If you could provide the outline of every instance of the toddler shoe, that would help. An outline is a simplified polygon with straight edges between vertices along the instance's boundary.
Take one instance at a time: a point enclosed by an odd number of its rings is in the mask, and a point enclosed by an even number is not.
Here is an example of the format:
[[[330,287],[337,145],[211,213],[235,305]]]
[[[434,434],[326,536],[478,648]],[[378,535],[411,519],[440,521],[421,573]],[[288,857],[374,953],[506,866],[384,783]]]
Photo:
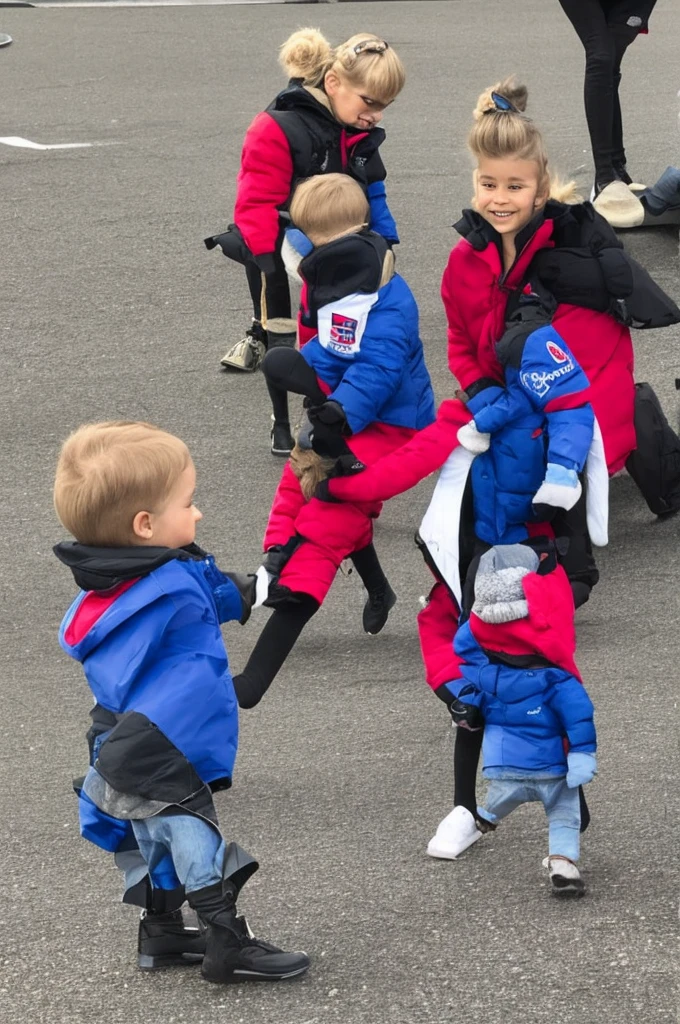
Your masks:
[[[551,890],[554,896],[582,897],[585,893],[585,885],[576,864],[568,858],[560,855],[551,855],[542,862],[548,868],[551,884]]]
[[[203,960],[205,949],[205,935],[197,923],[190,924],[185,921],[181,909],[157,915],[143,911],[139,922],[138,939],[138,966],[144,970],[154,970],[162,968],[199,963]]]
[[[465,807],[458,805],[441,821],[434,836],[428,845],[427,852],[429,856],[441,859],[455,859],[469,847],[482,837],[482,833],[478,828],[474,817]]]

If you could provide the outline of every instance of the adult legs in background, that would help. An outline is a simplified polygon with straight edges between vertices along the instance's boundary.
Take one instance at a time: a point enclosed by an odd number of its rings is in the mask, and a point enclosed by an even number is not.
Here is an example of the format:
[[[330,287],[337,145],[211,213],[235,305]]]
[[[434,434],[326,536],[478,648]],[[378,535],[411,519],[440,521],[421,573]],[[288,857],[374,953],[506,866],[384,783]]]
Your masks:
[[[638,34],[638,29],[625,24],[613,24],[607,21],[608,12],[599,0],[558,0],[580,39],[585,51],[584,104],[595,168],[595,194],[607,185],[621,176],[620,171],[625,171],[625,154],[622,135],[622,119],[618,92],[621,76],[620,65],[626,49]]]

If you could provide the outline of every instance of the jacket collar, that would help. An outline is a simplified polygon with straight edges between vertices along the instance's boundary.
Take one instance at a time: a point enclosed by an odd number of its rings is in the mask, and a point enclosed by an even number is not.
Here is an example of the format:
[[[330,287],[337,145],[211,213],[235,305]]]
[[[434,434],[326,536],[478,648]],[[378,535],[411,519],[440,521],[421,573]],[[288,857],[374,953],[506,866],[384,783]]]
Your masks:
[[[502,241],[501,235],[474,209],[465,209],[461,218],[453,227],[488,264],[499,277],[504,279],[504,284],[512,287],[520,281],[527,269],[535,253],[541,249],[553,247],[552,237],[555,227],[571,216],[569,206],[550,199],[544,207],[518,234],[515,241],[517,255],[514,264],[507,273],[503,274]]]
[[[207,555],[196,543],[181,549],[149,546],[117,547],[102,547],[86,545],[75,542],[63,542],[54,546],[53,551],[57,558],[71,569],[76,583],[82,590],[104,592],[117,588],[123,582],[145,576],[171,560],[199,560]]]
[[[291,79],[287,87],[278,94],[272,105],[275,110],[282,110],[307,111],[316,115],[339,131],[344,132],[350,146],[355,144],[367,137],[374,139],[379,146],[385,138],[385,131],[377,125],[369,131],[344,124],[335,117],[328,97],[324,90],[318,87],[304,86],[301,79]]]
[[[383,237],[374,232],[364,230],[357,233],[344,236],[315,249],[300,264],[300,273],[307,286],[307,299],[308,309],[305,319],[309,318],[309,326],[315,325],[317,311],[324,306],[356,293],[372,294],[378,291],[381,286],[386,255],[389,247]]]

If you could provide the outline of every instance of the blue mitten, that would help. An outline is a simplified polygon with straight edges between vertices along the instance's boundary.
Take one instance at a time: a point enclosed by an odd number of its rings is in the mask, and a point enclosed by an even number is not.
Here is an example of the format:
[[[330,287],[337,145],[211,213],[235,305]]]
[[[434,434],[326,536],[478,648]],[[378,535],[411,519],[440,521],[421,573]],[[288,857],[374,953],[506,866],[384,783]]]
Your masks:
[[[567,756],[568,770],[566,778],[568,788],[576,788],[591,781],[596,773],[597,769],[597,760],[594,753],[574,752],[569,752]]]

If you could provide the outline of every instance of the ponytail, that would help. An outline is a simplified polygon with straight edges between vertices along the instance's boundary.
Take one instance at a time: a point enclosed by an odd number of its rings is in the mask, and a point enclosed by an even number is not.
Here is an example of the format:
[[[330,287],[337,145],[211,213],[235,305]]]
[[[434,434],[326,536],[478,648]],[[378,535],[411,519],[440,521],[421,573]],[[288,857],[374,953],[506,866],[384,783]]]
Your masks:
[[[474,122],[468,137],[468,147],[477,161],[484,159],[512,158],[534,161],[538,165],[540,187],[549,190],[550,198],[566,203],[576,203],[581,201],[574,181],[564,182],[549,173],[548,158],[542,134],[536,124],[525,114],[528,98],[528,89],[512,76],[481,92],[473,113]]]

